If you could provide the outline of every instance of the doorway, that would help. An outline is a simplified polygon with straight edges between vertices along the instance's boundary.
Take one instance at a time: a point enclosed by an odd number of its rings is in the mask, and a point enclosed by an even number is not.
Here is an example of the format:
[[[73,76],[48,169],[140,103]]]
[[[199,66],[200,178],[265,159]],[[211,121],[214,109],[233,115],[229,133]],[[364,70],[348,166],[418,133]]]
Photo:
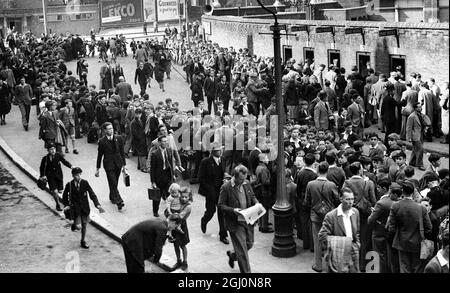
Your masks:
[[[304,47],[303,50],[303,54],[304,62],[308,64],[308,66],[314,63],[314,58],[315,60],[314,53],[314,48],[310,47]]]
[[[253,45],[254,47],[253,40],[253,36],[254,35],[250,34],[248,35],[247,36],[247,47],[249,51],[249,54],[253,56]]]
[[[21,33],[22,31],[22,23],[21,19],[11,19],[13,20],[9,20],[9,25],[8,27],[15,32]]]
[[[358,70],[364,78],[368,76],[368,65],[371,65],[370,61],[371,61],[369,52],[356,52],[356,63],[358,67]]]
[[[283,48],[283,61],[286,62],[290,59],[292,58],[292,46],[288,45],[284,45]]]
[[[328,52],[328,62],[327,67],[332,64],[336,67],[340,68],[341,64],[340,55],[340,50],[335,50],[329,49]]]
[[[390,55],[390,68],[389,70],[390,72],[397,71],[397,67],[399,67],[399,69],[404,79],[406,70],[405,66],[406,56],[404,55]]]

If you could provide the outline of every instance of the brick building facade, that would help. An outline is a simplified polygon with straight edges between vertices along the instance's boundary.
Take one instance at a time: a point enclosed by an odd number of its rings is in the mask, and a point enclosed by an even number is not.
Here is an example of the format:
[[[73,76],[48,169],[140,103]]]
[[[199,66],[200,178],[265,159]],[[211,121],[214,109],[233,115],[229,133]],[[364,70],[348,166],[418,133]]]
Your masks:
[[[348,21],[350,22],[328,21],[294,20],[280,20],[280,24],[307,26],[309,31],[309,41],[307,32],[295,32],[296,36],[283,36],[281,41],[282,55],[286,58],[294,57],[297,61],[311,59],[317,64],[332,64],[336,58],[339,66],[349,69],[356,64],[362,71],[365,67],[366,62],[370,62],[372,67],[378,72],[388,73],[398,65],[402,65],[406,74],[413,72],[420,72],[424,79],[434,77],[439,85],[449,80],[449,23],[391,23]],[[270,35],[261,35],[260,32],[270,32],[269,27],[274,21],[270,19],[254,19],[235,17],[217,16],[203,16],[202,20],[211,29],[205,38],[219,44],[223,47],[248,48],[255,54],[263,56],[273,56],[273,42]],[[379,37],[379,29],[397,29],[399,47],[397,47],[397,38],[393,36]],[[365,45],[363,45],[361,34],[353,34],[345,35],[344,30],[349,27],[361,27],[364,33]],[[332,33],[316,33],[315,29],[319,26],[331,26],[334,30],[334,42]]]

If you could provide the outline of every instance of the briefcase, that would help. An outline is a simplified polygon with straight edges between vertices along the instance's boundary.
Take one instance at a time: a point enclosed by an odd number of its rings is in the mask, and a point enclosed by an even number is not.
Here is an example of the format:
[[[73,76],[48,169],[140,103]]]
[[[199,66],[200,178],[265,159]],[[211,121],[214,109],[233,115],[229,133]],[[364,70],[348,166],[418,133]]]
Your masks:
[[[124,185],[127,187],[131,186],[130,185],[130,178],[129,174],[123,174]]]
[[[148,188],[148,194],[149,200],[158,201],[162,200],[161,199],[161,193],[159,188]]]

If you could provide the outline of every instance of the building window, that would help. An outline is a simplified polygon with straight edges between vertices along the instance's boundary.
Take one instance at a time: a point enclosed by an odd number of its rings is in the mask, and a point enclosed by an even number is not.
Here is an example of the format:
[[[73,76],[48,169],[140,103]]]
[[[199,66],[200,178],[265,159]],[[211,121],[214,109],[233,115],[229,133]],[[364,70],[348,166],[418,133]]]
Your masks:
[[[41,15],[39,16],[38,17],[38,21],[40,22],[44,22],[44,17],[45,16]]]
[[[56,20],[58,21],[62,21],[63,19],[63,15],[57,15]]]

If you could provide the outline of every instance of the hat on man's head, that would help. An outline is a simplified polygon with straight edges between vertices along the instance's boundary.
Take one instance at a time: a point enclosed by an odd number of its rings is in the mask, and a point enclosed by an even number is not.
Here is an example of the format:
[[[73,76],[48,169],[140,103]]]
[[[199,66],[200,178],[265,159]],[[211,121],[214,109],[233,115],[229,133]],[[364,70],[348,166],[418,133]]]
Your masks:
[[[80,174],[82,173],[82,169],[79,167],[73,167],[71,171],[72,175]]]
[[[392,190],[402,190],[402,186],[396,182],[395,182],[391,183],[391,184],[389,188]]]
[[[48,149],[49,149],[53,147],[56,147],[55,144],[56,143],[50,142],[46,145],[47,150]]]

